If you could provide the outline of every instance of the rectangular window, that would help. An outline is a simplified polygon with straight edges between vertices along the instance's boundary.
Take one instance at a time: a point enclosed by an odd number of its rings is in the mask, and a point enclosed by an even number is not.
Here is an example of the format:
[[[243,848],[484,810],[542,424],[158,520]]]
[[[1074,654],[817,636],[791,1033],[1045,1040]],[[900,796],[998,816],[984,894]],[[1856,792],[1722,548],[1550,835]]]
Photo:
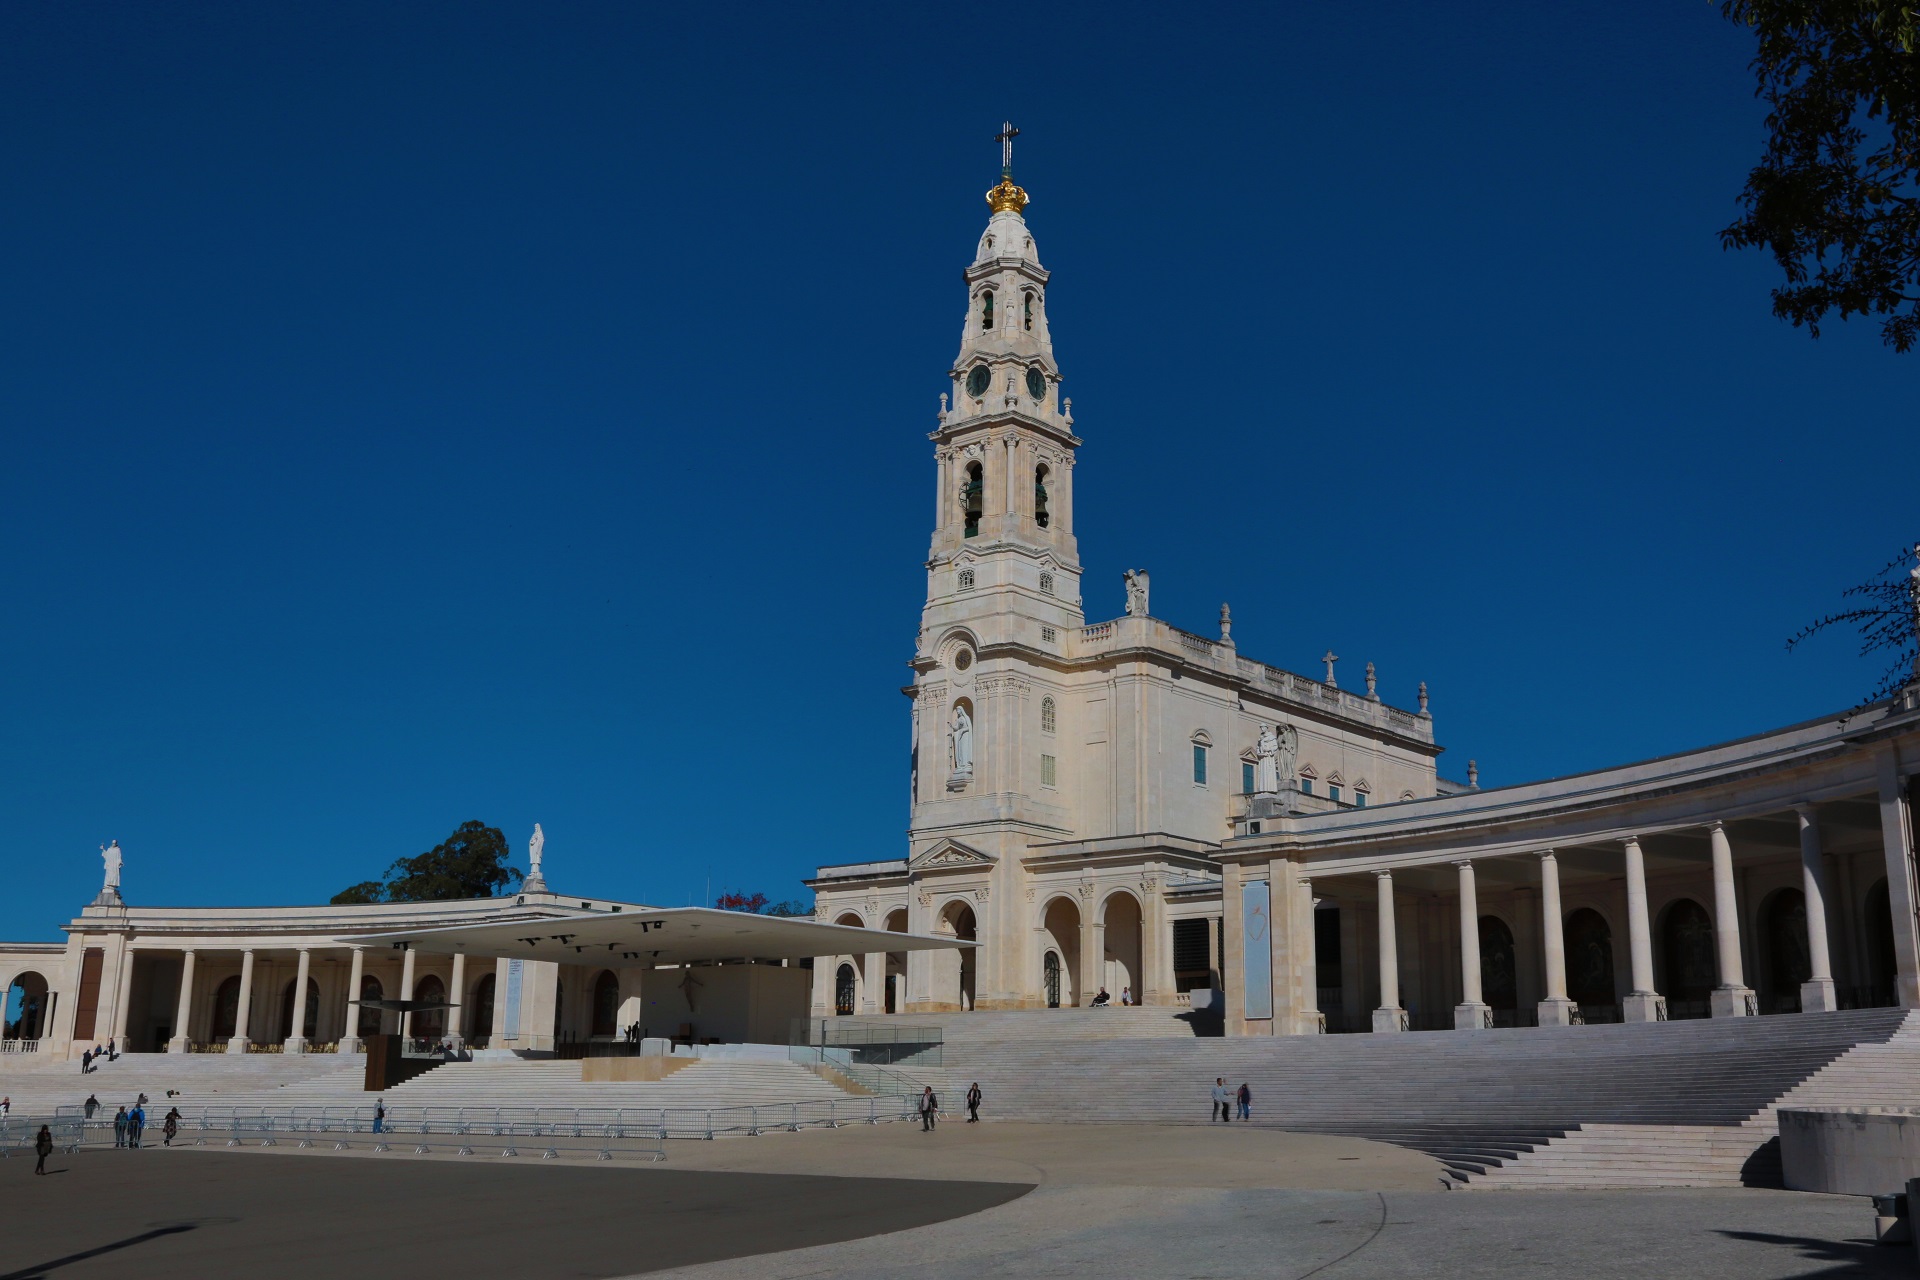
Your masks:
[[[1242,789],[1244,794],[1250,794],[1254,792],[1255,786],[1255,766],[1251,763],[1242,761]]]
[[[1207,748],[1196,744],[1193,748],[1193,780],[1195,784],[1204,786],[1207,782]]]
[[[1368,797],[1366,792],[1356,792],[1355,799],[1355,803],[1356,807],[1366,807],[1368,802]]]
[[[1057,641],[1057,632],[1055,628],[1051,627],[1042,627],[1042,636],[1043,642],[1052,643]]]
[[[1041,754],[1040,762],[1041,786],[1052,787],[1056,786],[1056,757],[1049,754]]]
[[[1312,778],[1302,776],[1299,780],[1299,786],[1302,794],[1310,795],[1314,794]]]
[[[1338,802],[1341,798],[1341,788],[1337,785],[1330,785],[1328,789],[1328,797],[1333,801]]]

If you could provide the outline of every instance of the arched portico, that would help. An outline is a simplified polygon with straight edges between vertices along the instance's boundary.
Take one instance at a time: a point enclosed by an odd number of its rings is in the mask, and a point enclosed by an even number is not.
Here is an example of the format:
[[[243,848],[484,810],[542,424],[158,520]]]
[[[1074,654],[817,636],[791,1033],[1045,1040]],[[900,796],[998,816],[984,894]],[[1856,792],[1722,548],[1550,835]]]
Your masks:
[[[1041,998],[1046,1007],[1072,1007],[1078,1003],[1082,922],[1078,904],[1071,898],[1063,894],[1052,897],[1042,905],[1039,918],[1041,981]]]
[[[1144,955],[1143,914],[1139,900],[1132,893],[1122,890],[1110,894],[1103,901],[1100,908],[1103,940],[1102,971],[1097,982],[1107,990],[1112,1001],[1119,1004],[1124,997],[1137,1004],[1144,994]]]
[[[37,971],[27,970],[13,976],[4,994],[4,1027],[0,1029],[0,1039],[28,1041],[39,1040],[46,1032],[47,995],[49,988],[45,977]]]
[[[974,1008],[976,960],[974,947],[930,952],[933,1003],[935,1008],[960,1011]],[[936,915],[935,933],[968,941],[977,941],[977,919],[972,904],[964,898],[954,898],[943,904]]]

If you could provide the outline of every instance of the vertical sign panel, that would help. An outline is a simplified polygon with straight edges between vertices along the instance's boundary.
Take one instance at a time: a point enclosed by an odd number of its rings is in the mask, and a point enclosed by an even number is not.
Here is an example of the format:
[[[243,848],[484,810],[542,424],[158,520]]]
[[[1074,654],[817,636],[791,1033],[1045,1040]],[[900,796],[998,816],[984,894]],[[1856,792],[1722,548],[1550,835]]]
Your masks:
[[[1270,887],[1267,881],[1249,881],[1242,885],[1242,912],[1244,1017],[1249,1020],[1267,1020],[1273,1018],[1271,937],[1272,929]]]
[[[503,1039],[517,1040],[519,1035],[524,963],[521,959],[509,959],[508,964],[504,1018]]]

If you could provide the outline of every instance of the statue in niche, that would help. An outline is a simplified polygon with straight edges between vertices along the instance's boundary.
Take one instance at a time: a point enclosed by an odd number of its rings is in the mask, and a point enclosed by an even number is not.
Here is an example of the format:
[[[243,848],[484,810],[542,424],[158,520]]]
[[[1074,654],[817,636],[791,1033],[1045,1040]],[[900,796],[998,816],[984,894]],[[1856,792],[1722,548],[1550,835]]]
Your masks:
[[[115,898],[119,897],[123,862],[122,851],[115,838],[110,845],[101,847],[104,866],[102,897]]]
[[[1298,734],[1294,726],[1282,723],[1274,725],[1263,724],[1256,748],[1256,793],[1273,793],[1293,783],[1298,752]]]
[[[964,704],[956,703],[949,726],[950,756],[953,775],[957,777],[969,776],[973,773],[972,724],[971,719]]]
[[[1149,576],[1146,570],[1128,570],[1123,574],[1126,590],[1126,612],[1127,616],[1148,617],[1149,583]]]

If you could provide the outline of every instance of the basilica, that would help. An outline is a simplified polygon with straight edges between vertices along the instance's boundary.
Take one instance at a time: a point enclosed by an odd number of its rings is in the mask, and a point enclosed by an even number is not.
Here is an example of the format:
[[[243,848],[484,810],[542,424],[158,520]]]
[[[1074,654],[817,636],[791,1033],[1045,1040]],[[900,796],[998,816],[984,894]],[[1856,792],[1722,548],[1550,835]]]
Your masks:
[[[911,698],[912,814],[905,856],[821,868],[810,882],[820,921],[976,942],[972,949],[846,955],[813,968],[814,1016],[1036,1009],[1118,1003],[1181,1007],[1235,1035],[1369,1032],[1764,1014],[1874,1004],[1919,1005],[1912,791],[1920,765],[1920,677],[1890,703],[1662,759],[1502,790],[1443,779],[1424,686],[1414,709],[1387,705],[1368,666],[1362,687],[1341,687],[1333,653],[1313,678],[1241,654],[1223,605],[1216,634],[1187,631],[1151,614],[1148,573],[1128,569],[1125,616],[1088,622],[1075,531],[1075,423],[1048,325],[1049,278],[1024,215],[1029,200],[1004,153],[1001,181],[985,195],[991,213],[966,272],[965,322],[931,445],[936,494]]]
[[[1876,1005],[1920,1007],[1920,925],[1912,802],[1920,766],[1920,673],[1890,700],[1742,739],[1583,774],[1496,789],[1442,778],[1424,685],[1411,709],[1384,702],[1370,666],[1343,686],[1336,654],[1310,677],[1241,654],[1226,607],[1205,635],[1154,616],[1147,572],[1125,569],[1126,614],[1088,622],[1075,531],[1075,424],[1048,322],[1049,285],[1006,151],[965,281],[963,332],[931,441],[935,497],[912,685],[911,817],[904,855],[818,868],[812,921],[778,923],[552,892],[537,873],[517,896],[468,902],[248,908],[148,908],[123,901],[116,844],[101,895],[65,925],[66,942],[0,944],[0,989],[9,992],[1,1051],[64,1056],[106,1038],[139,1051],[351,1052],[383,1029],[535,1055],[647,1030],[683,1039],[784,1041],[795,1019],[1142,1004],[1228,1036],[1369,1033],[1764,1015]]]

